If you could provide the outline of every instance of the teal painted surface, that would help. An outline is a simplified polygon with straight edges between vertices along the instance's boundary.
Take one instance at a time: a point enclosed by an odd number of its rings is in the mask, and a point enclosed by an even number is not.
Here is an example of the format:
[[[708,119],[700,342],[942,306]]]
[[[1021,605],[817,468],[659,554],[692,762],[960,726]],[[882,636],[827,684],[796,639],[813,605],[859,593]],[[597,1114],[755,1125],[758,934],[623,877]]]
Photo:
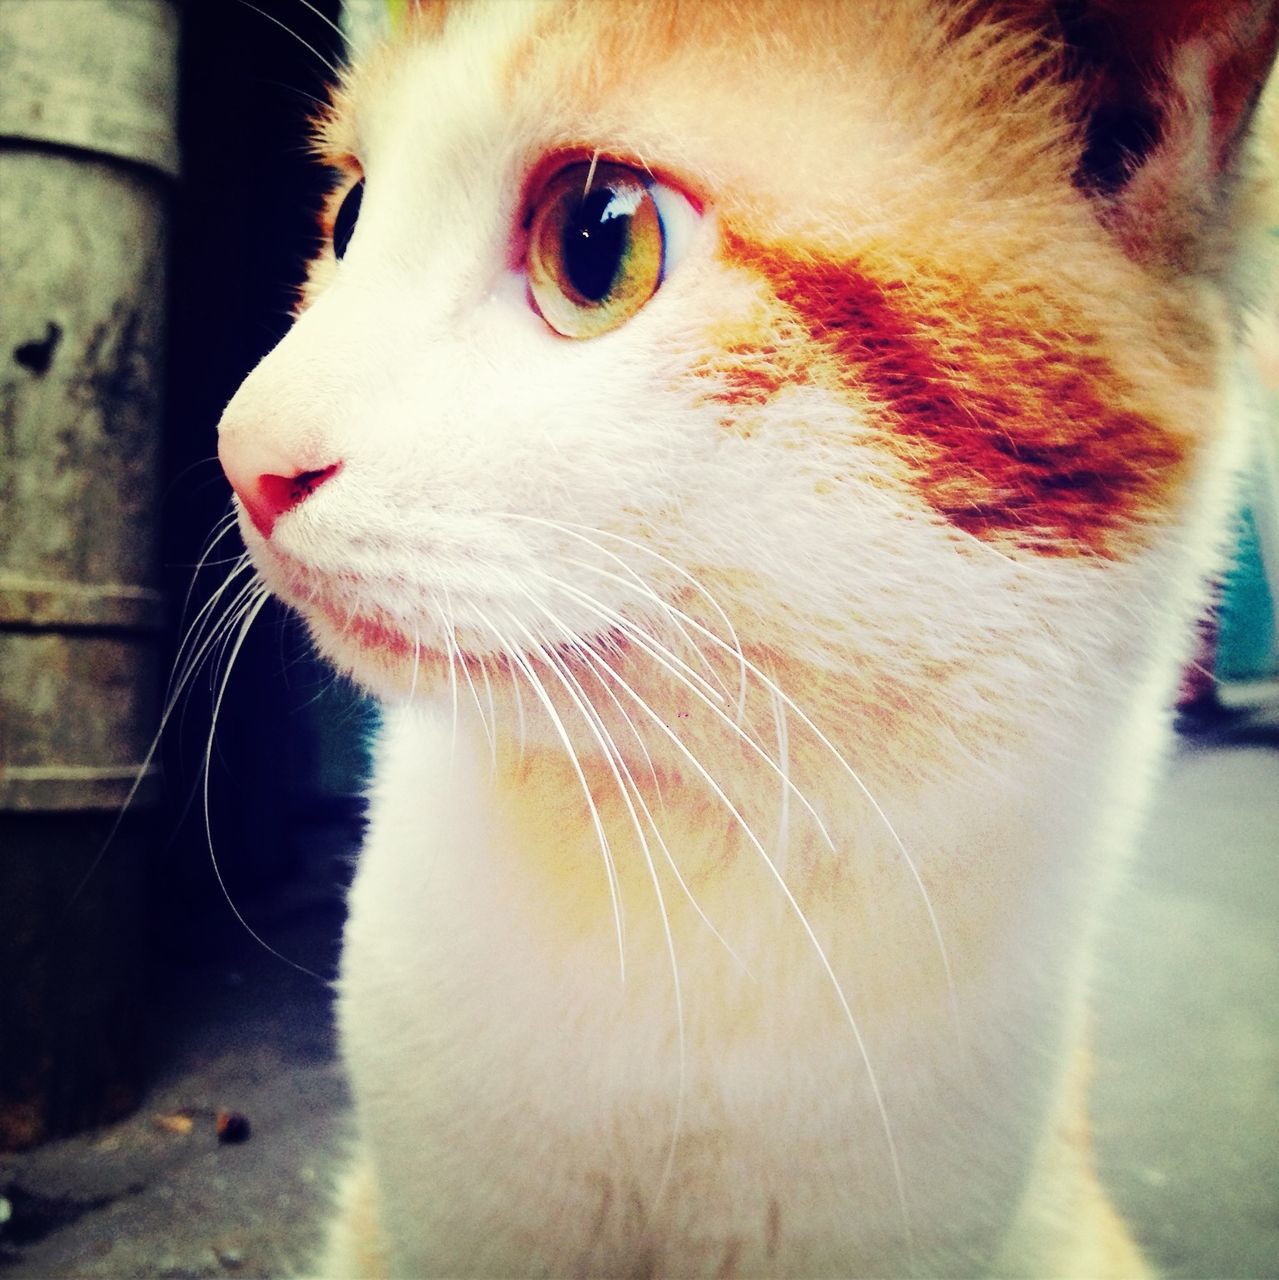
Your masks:
[[[1236,557],[1225,582],[1220,605],[1218,643],[1214,672],[1220,680],[1230,681],[1262,679],[1279,675],[1279,648],[1276,637],[1275,607],[1267,577],[1257,516],[1251,506],[1242,510]]]

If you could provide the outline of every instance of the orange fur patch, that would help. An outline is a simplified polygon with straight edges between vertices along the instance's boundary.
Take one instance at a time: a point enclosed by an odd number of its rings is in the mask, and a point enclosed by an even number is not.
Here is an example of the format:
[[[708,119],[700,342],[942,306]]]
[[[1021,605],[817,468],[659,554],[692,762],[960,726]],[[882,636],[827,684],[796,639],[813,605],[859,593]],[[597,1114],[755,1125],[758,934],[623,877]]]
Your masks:
[[[763,278],[785,311],[801,325],[818,370],[835,368],[836,392],[871,398],[892,425],[891,445],[913,468],[922,497],[954,526],[978,537],[1012,534],[1041,553],[1116,555],[1115,535],[1160,508],[1182,472],[1186,445],[1160,424],[1125,406],[1122,381],[1088,332],[1045,331],[1009,307],[997,307],[959,279],[943,282],[879,281],[854,263],[800,255],[781,247],[760,245],[727,225],[721,239],[725,259]],[[724,394],[757,403],[785,385],[821,379],[804,376],[804,360],[742,350],[729,363]]]

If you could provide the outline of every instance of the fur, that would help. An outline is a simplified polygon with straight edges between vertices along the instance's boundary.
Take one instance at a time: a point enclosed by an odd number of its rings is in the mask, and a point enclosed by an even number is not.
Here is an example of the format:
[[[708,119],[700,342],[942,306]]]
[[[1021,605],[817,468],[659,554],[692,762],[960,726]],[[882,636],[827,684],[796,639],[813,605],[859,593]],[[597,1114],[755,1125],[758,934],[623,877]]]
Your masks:
[[[1152,56],[1157,139],[1104,193],[1086,179],[1088,105],[1048,5],[545,2],[427,5],[338,90],[319,145],[341,177],[326,224],[355,180],[367,185],[351,245],[314,263],[299,321],[227,407],[220,448],[261,578],[307,617],[319,648],[388,704],[340,977],[340,1021],[361,1139],[320,1276],[1143,1275],[1145,1265],[1090,1169],[1085,1102],[1089,946],[1164,749],[1169,703],[1223,538],[1243,435],[1232,391],[1230,254],[1249,95],[1211,91],[1218,47],[1251,48],[1238,33],[1179,18]],[[583,342],[553,334],[526,296],[523,229],[545,172],[596,154],[649,171],[695,210],[692,238],[655,295],[620,328]],[[1248,41],[1272,48],[1265,5],[1238,5]]]

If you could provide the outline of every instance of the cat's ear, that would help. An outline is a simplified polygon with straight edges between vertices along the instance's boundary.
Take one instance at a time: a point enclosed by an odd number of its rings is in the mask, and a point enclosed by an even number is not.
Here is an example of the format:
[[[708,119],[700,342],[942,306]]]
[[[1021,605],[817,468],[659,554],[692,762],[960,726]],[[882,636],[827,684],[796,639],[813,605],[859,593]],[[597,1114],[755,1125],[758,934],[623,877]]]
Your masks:
[[[1217,227],[1228,217],[1227,208],[1255,109],[1279,47],[1279,0],[1054,0],[1055,16],[1067,50],[1068,75],[1078,91],[1086,138],[1078,174],[1078,183],[1098,201],[1106,218],[1134,258],[1186,267],[1202,266]]]

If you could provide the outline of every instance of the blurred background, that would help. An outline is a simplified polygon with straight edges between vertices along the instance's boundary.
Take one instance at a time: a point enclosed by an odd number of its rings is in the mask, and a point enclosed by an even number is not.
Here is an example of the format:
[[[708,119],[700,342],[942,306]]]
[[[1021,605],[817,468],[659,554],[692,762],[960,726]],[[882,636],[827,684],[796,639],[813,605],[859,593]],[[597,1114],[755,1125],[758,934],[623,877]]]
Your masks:
[[[225,525],[230,493],[215,460],[217,418],[241,379],[286,331],[327,177],[307,155],[307,129],[350,39],[375,39],[388,7],[379,0],[0,0],[0,960],[0,1269],[19,1277],[277,1275],[306,1256],[347,1109],[334,1054],[329,995],[345,889],[361,829],[360,791],[375,711],[311,657],[300,629],[273,605],[243,634],[236,609],[238,534]],[[1183,745],[1130,887],[1101,980],[1098,1143],[1141,1236],[1169,1275],[1274,1275],[1279,1251],[1279,916],[1273,863],[1279,853],[1278,668],[1273,605],[1279,561],[1278,319],[1257,322],[1258,394],[1265,422],[1240,519],[1240,552],[1182,699]]]
[[[312,659],[299,627],[272,604],[240,640],[228,577],[242,548],[226,517],[230,493],[216,462],[216,421],[241,379],[286,331],[328,176],[307,155],[308,122],[321,105],[361,6],[297,0],[0,0],[0,731],[0,1266],[116,1192],[96,1186],[26,1188],[3,1153],[49,1153],[51,1141],[133,1115],[167,1068],[214,1069],[177,1026],[190,1011],[224,994],[231,1027],[208,1040],[214,1059],[236,1051],[242,1067],[279,1028],[261,1024],[279,1014],[321,1063],[332,1057],[327,994],[350,856],[357,841],[369,708]],[[214,1120],[177,1116],[213,1136],[225,1099],[207,1098]],[[365,22],[382,20],[378,3],[362,6]],[[273,958],[249,929],[301,969]],[[108,1274],[136,1274],[118,1257]]]

